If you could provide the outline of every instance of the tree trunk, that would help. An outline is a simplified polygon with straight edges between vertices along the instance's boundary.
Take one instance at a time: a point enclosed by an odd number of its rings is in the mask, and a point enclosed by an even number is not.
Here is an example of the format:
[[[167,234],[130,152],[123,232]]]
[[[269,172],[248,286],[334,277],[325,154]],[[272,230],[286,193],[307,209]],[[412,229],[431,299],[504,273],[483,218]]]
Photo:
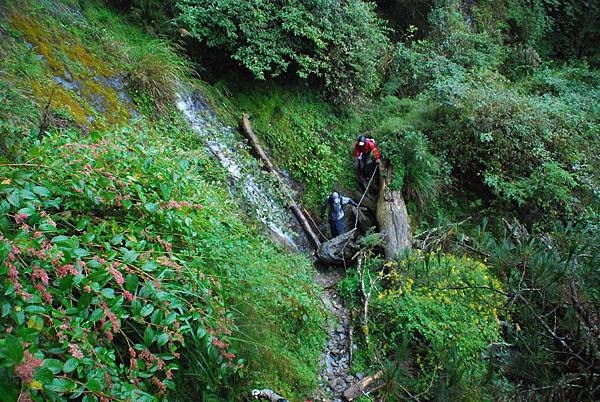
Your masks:
[[[380,188],[377,206],[377,220],[381,231],[385,238],[385,253],[387,259],[394,259],[405,250],[411,248],[411,235],[409,219],[406,207],[401,190],[391,189],[389,186],[392,179],[393,171],[392,166],[382,164],[380,170]]]

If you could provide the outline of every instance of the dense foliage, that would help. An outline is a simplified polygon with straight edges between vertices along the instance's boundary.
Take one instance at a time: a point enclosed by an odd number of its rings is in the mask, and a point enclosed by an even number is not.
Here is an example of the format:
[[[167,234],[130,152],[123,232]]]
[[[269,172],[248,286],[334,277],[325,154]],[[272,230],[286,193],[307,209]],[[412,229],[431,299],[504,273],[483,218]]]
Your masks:
[[[155,400],[165,398],[235,399],[252,387],[274,386],[291,397],[313,390],[318,355],[324,336],[320,329],[324,317],[313,291],[310,262],[301,255],[290,255],[259,234],[259,229],[228,191],[224,174],[167,100],[158,93],[173,94],[176,88],[169,88],[182,66],[179,57],[163,42],[156,42],[103,7],[46,9],[44,5],[24,3],[0,19],[2,37],[0,68],[2,154],[0,158],[0,262],[0,385],[7,398],[59,399],[63,398]],[[133,76],[135,70],[149,78],[146,86],[133,79],[126,92],[109,97],[113,88],[104,84],[116,76]],[[60,62],[82,89],[79,93],[51,83],[65,72],[51,68]],[[108,110],[128,110],[137,120],[111,120]],[[131,49],[155,60],[150,67],[132,57]],[[33,82],[48,87],[47,97],[30,91]],[[78,44],[77,54],[66,48],[67,43]],[[102,99],[105,113],[93,108]],[[57,58],[36,57],[36,50]],[[156,115],[154,105],[161,104],[161,116]]]
[[[361,95],[372,93],[379,85],[378,62],[388,43],[383,26],[374,13],[372,4],[361,0],[338,1],[320,0],[286,1],[281,2],[246,0],[180,0],[177,4],[181,12],[178,18],[178,24],[207,46],[224,50],[259,78],[279,75],[287,71],[295,73],[302,78],[315,77],[328,91],[339,99],[348,101]]]
[[[500,341],[498,314],[506,299],[500,284],[483,263],[466,258],[431,253],[424,255],[416,254],[403,260],[400,265],[387,264],[384,269],[390,271],[385,274],[386,288],[378,294],[373,302],[370,332],[372,339],[376,339],[383,356],[404,357],[391,361],[386,398],[395,399],[417,394],[428,397],[432,395],[447,400],[481,399],[486,394],[482,391],[490,366],[484,355],[492,343]],[[405,385],[404,391],[398,384]]]
[[[362,195],[354,177],[352,147],[358,133],[375,138],[394,189],[401,189],[408,203],[415,250],[394,261],[382,261],[377,234],[362,242],[357,267],[350,266],[338,290],[356,314],[354,372],[383,373],[381,385],[372,397],[390,400],[594,400],[600,399],[598,335],[599,300],[600,116],[599,30],[600,7],[593,1],[557,0],[381,0],[377,1],[117,0],[80,2],[69,0],[9,0],[0,5],[0,386],[8,399],[30,396],[39,399],[78,398],[235,400],[254,387],[272,387],[292,400],[305,398],[314,392],[324,316],[315,293],[308,258],[281,250],[259,234],[259,229],[226,189],[228,181],[172,107],[182,82],[188,84],[195,69],[219,82],[199,84],[219,116],[234,126],[242,112],[249,112],[255,130],[277,166],[286,169],[303,190],[302,202],[314,212],[333,188],[353,197]]]
[[[305,260],[282,260],[275,249],[249,234],[245,224],[235,218],[235,205],[201,178],[210,166],[201,154],[185,152],[180,147],[185,138],[174,136],[166,143],[165,132],[174,132],[175,126],[146,136],[144,127],[139,127],[134,141],[130,138],[132,131],[112,132],[109,140],[98,135],[78,142],[73,132],[46,137],[43,144],[33,144],[23,169],[3,168],[2,268],[2,331],[6,333],[1,352],[4,382],[15,374],[29,390],[53,399],[59,394],[138,399],[175,390],[175,383],[187,385],[181,391],[225,396],[242,365],[259,370],[252,357],[264,347],[231,346],[241,337],[268,340],[286,355],[286,382],[304,363],[297,360],[286,346],[274,335],[284,328],[246,328],[249,317],[278,321],[288,332],[298,334],[307,330],[301,355],[308,359],[312,347],[319,347],[318,337],[310,344],[310,328],[318,323],[320,314],[299,285],[307,267]],[[280,278],[264,277],[264,264],[277,266]],[[265,359],[259,364],[277,372],[277,360]],[[250,296],[265,301],[247,306],[245,300]],[[251,249],[262,248],[261,260],[252,257]],[[289,325],[276,316],[293,314]],[[4,384],[18,394],[17,383]],[[160,137],[160,147],[150,145]],[[244,275],[244,283],[239,283],[238,275]],[[175,179],[164,183],[165,176]],[[193,372],[194,382],[187,380]],[[244,311],[243,317],[234,311]]]

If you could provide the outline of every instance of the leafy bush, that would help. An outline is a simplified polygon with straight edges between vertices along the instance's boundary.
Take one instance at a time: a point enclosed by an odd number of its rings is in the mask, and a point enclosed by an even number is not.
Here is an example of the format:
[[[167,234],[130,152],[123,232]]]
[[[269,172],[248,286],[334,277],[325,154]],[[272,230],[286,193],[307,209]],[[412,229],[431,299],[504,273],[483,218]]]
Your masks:
[[[236,373],[249,363],[253,370],[248,380],[262,381],[260,376],[267,374],[271,380],[291,384],[300,392],[312,386],[312,373],[323,337],[315,331],[323,318],[302,284],[310,280],[308,260],[283,256],[242,221],[226,192],[215,190],[202,176],[220,178],[202,152],[193,152],[188,134],[171,125],[159,126],[154,134],[145,125],[101,137],[97,134],[82,140],[73,132],[56,133],[30,145],[29,153],[21,155],[27,164],[2,167],[1,202],[1,280],[0,360],[2,388],[17,396],[19,390],[46,398],[72,397],[150,400],[175,390],[180,394],[226,397],[241,391]],[[267,326],[259,331],[246,327],[258,317],[281,324],[278,328]],[[270,346],[254,340],[251,348],[237,340],[257,334],[270,340]],[[247,294],[266,300],[247,307]],[[266,277],[270,267],[276,267],[283,278]],[[280,328],[304,339],[298,346]],[[258,259],[248,250],[262,249],[262,257]],[[268,349],[273,359],[259,358]],[[251,290],[260,282],[265,288]]]
[[[597,317],[599,312],[600,285],[597,272],[600,261],[598,246],[600,239],[598,229],[559,224],[545,232],[529,233],[521,224],[515,223],[499,236],[492,236],[487,228],[481,227],[471,234],[472,246],[488,254],[490,266],[504,279],[506,291],[510,294],[511,317],[515,327],[506,333],[506,341],[513,346],[510,357],[504,361],[506,375],[517,387],[517,394],[512,395],[512,399],[551,400],[596,400],[599,396],[598,362],[599,358]]]
[[[482,356],[488,349],[490,343],[500,340],[498,313],[506,299],[500,283],[483,263],[471,259],[433,253],[424,255],[416,254],[401,261],[398,265],[390,263],[385,267],[387,286],[373,301],[370,320],[371,338],[379,340],[380,354],[390,360],[390,366],[405,373],[399,387],[386,387],[387,398],[398,399],[417,394],[429,398],[434,396],[448,400],[483,399],[485,378],[489,368],[488,363]],[[401,349],[411,347],[412,352],[407,356]]]
[[[589,168],[596,164],[595,150],[599,149],[598,138],[594,133],[598,128],[598,114],[593,105],[597,95],[593,88],[567,96],[554,97],[548,94],[541,96],[525,95],[506,85],[502,78],[494,74],[483,74],[467,82],[451,79],[437,82],[424,100],[438,105],[423,118],[433,119],[424,129],[438,152],[446,154],[458,177],[469,186],[478,181],[484,183],[501,199],[530,209],[531,213],[539,217],[543,211],[559,215],[572,214],[577,208],[581,208],[581,199],[589,199],[595,191],[598,176]],[[544,193],[534,193],[543,187]]]
[[[174,102],[178,87],[183,80],[191,75],[192,69],[188,60],[174,52],[172,44],[162,39],[155,39],[128,46],[124,52],[127,63],[126,68],[129,85],[135,90],[154,99],[159,107]]]
[[[193,74],[192,64],[186,56],[177,52],[177,47],[175,43],[162,37],[151,37],[135,26],[125,23],[121,17],[113,11],[105,7],[96,6],[92,3],[84,8],[88,21],[93,23],[93,31],[95,35],[90,45],[96,47],[100,44],[104,45],[98,52],[112,56],[113,61],[126,76],[130,92],[138,97],[145,97],[156,103],[159,109],[174,102],[176,93],[179,88],[180,83]],[[139,4],[135,6],[148,9],[150,5]]]
[[[177,20],[179,25],[189,31],[192,36],[208,46],[224,50],[260,79],[270,76],[276,76],[287,71],[295,72],[301,78],[316,77],[329,92],[337,95],[339,100],[349,101],[364,93],[371,93],[379,86],[378,61],[389,44],[383,26],[373,10],[373,4],[359,0],[341,2],[333,2],[329,0],[306,0],[301,2],[285,1],[280,4],[268,1],[232,0],[183,0],[177,3],[181,12]]]
[[[256,133],[271,150],[271,156],[278,166],[289,170],[293,178],[305,186],[303,198],[308,208],[315,209],[321,206],[324,200],[334,188],[352,188],[353,176],[351,149],[358,133],[359,121],[354,118],[346,118],[335,113],[335,109],[320,96],[304,87],[287,87],[283,89],[272,86],[257,87],[247,90],[242,90],[231,97],[234,107],[238,110],[237,117],[243,111],[250,112],[252,123]]]

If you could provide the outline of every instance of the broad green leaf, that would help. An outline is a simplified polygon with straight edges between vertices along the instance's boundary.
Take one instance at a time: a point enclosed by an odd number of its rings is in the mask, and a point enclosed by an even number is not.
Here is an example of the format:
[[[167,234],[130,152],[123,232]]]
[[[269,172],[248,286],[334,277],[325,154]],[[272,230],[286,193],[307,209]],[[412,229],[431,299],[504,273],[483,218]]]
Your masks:
[[[149,347],[152,343],[154,334],[152,329],[149,325],[144,332],[144,341],[145,345]]]
[[[110,243],[115,246],[121,243],[124,237],[124,235],[122,234],[117,234],[111,239]]]
[[[47,389],[59,393],[66,393],[72,391],[77,387],[76,383],[72,380],[67,378],[54,378],[52,382],[45,387]]]
[[[139,254],[135,251],[124,248],[120,248],[123,253],[123,262],[128,264],[133,262],[137,259],[138,255]]]
[[[52,243],[59,244],[69,241],[69,239],[68,237],[63,235],[59,235],[52,238],[51,241]]]
[[[79,363],[77,359],[73,358],[70,358],[64,363],[63,370],[66,373],[70,373],[74,371]]]
[[[5,353],[8,358],[15,364],[20,363],[23,358],[23,347],[21,343],[21,340],[16,337],[12,335],[7,335],[5,342],[5,346],[6,350]]]
[[[95,322],[101,319],[104,315],[104,310],[100,308],[98,308],[94,310],[90,316],[89,319],[91,322]]]
[[[170,337],[168,333],[163,333],[158,337],[157,342],[157,344],[159,347],[164,345],[169,341]]]
[[[144,206],[145,209],[151,214],[155,213],[158,209],[159,207],[157,204],[153,203],[145,203]]]
[[[140,312],[141,317],[145,317],[151,314],[154,310],[154,306],[150,304],[148,304],[144,306]]]
[[[53,377],[54,377],[53,373],[49,368],[45,367],[41,366],[43,367],[38,367],[35,372],[35,379],[42,383],[43,384],[49,384],[53,381]]]
[[[24,310],[25,312],[32,313],[41,313],[45,312],[46,309],[42,306],[36,305],[28,305]]]
[[[145,271],[148,272],[152,272],[157,268],[158,264],[154,261],[152,261],[150,260],[143,264],[141,268]]]
[[[139,281],[137,275],[129,274],[126,276],[125,283],[126,289],[131,292],[134,292],[137,288],[137,286]]]
[[[81,258],[86,256],[90,254],[89,253],[86,249],[81,248],[77,248],[73,250],[72,254],[76,256],[77,257]]]
[[[93,392],[95,392],[100,391],[102,387],[101,384],[101,383],[97,378],[93,377],[89,379],[85,386],[87,389]]]
[[[47,188],[40,186],[34,186],[33,188],[33,192],[43,197],[49,197],[51,194],[50,190],[47,189]]]
[[[109,299],[114,298],[115,292],[113,288],[106,288],[102,289],[101,293],[105,298]]]
[[[43,362],[43,366],[48,368],[51,372],[55,374],[59,373],[62,369],[63,368],[63,364],[60,360],[54,359],[45,359]]]

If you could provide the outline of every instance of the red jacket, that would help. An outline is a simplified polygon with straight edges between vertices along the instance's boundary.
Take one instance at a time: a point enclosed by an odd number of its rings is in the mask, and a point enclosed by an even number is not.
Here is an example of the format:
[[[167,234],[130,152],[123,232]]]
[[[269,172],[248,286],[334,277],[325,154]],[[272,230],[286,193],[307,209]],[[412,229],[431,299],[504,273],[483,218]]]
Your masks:
[[[367,139],[365,143],[362,147],[358,145],[358,142],[356,142],[354,150],[355,156],[357,159],[362,152],[367,158],[371,151],[373,151],[376,160],[380,160],[380,155],[378,150],[373,140],[369,139]]]

